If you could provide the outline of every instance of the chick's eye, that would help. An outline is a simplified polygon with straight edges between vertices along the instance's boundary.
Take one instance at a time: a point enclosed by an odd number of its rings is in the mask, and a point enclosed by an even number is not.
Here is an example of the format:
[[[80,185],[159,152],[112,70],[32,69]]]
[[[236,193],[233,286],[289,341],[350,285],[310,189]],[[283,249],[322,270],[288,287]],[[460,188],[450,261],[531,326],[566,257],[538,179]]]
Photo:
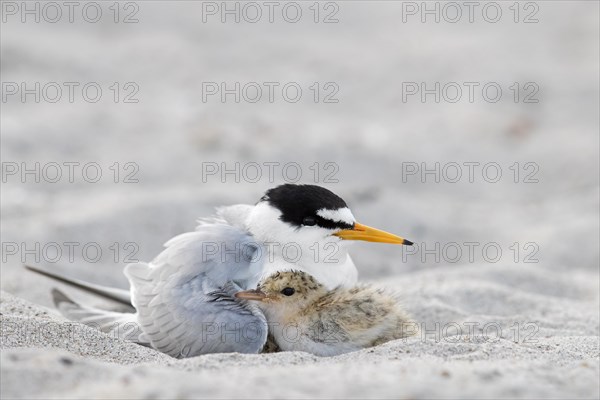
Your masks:
[[[280,292],[284,295],[287,296],[291,296],[295,293],[295,289],[290,287],[286,287]]]
[[[304,218],[302,224],[306,226],[312,226],[316,225],[316,219],[313,217],[309,216]]]

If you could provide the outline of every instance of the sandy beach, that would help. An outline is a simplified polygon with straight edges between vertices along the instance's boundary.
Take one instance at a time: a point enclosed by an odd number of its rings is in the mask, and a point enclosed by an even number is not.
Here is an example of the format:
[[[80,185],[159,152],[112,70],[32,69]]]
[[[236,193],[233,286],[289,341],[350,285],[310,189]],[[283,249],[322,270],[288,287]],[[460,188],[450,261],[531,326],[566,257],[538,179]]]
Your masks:
[[[600,397],[600,326],[599,94],[599,26],[597,1],[539,1],[537,10],[521,5],[517,23],[509,2],[498,2],[503,18],[492,24],[477,12],[473,23],[426,20],[403,2],[342,1],[319,7],[318,23],[310,2],[299,2],[303,17],[295,24],[275,15],[275,21],[225,20],[204,2],[140,1],[115,16],[105,3],[101,21],[92,24],[76,13],[74,22],[21,21],[20,9],[4,9],[1,42],[3,94],[1,124],[2,189],[1,194],[1,399],[62,398],[408,398],[596,399]],[[129,261],[151,261],[172,236],[195,229],[196,219],[213,214],[215,206],[256,202],[267,188],[289,181],[323,185],[345,199],[359,222],[401,235],[415,242],[414,248],[359,242],[350,250],[363,282],[394,289],[423,332],[418,336],[335,357],[319,357],[299,352],[251,355],[215,354],[180,360],[67,321],[54,309],[49,291],[55,286],[82,303],[117,310],[118,305],[23,270],[23,263],[40,265],[106,286],[129,287],[122,270]],[[280,90],[287,84],[302,89],[303,96],[295,103]],[[80,89],[92,82],[103,91],[96,102]],[[237,82],[248,90],[220,97],[221,83],[234,90]],[[24,81],[28,90],[40,83],[39,99],[19,92]],[[496,102],[480,90],[486,86],[503,90]],[[432,90],[438,82],[443,91],[421,97],[421,84]],[[273,102],[267,97],[268,82],[277,82]],[[71,103],[65,82],[78,82]],[[55,87],[52,81],[64,90],[61,98],[52,103]],[[473,102],[468,99],[469,82],[476,82]],[[320,23],[333,11],[336,23]],[[121,23],[132,11],[137,23]],[[253,103],[256,87],[263,89],[263,96]],[[523,23],[533,11],[538,22]],[[454,102],[456,87],[461,88],[463,96]]]
[[[415,299],[405,303],[428,331],[418,337],[396,341],[370,349],[334,357],[317,357],[303,352],[287,352],[261,355],[217,354],[178,360],[144,347],[115,339],[84,326],[71,324],[51,311],[3,293],[1,310],[3,317],[2,356],[3,398],[281,398],[332,398],[455,398],[595,398],[598,393],[598,328],[588,323],[597,317],[592,302],[562,298],[515,288],[509,284],[497,284],[495,279],[475,272],[473,268],[459,273],[413,276],[388,282],[395,287],[406,285],[415,287],[405,294]],[[467,308],[456,306],[460,302],[469,303],[467,295],[484,299]],[[436,291],[432,281],[440,282],[446,289]],[[530,274],[529,283],[543,280]],[[455,299],[452,305],[446,304],[444,297]],[[456,325],[465,330],[457,336]],[[510,299],[510,304],[501,304],[501,299]],[[522,330],[517,334],[514,326],[515,322]],[[507,271],[516,276],[519,271]]]

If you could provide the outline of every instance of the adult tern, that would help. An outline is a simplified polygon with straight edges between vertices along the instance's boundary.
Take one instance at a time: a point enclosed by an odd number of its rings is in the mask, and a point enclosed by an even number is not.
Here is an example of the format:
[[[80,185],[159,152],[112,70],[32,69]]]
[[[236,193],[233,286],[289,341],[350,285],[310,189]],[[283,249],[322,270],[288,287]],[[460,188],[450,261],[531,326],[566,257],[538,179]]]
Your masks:
[[[344,200],[325,188],[313,185],[284,184],[271,189],[254,205],[235,205],[218,208],[215,217],[201,220],[195,231],[178,235],[167,242],[163,251],[151,262],[140,262],[127,265],[124,272],[130,283],[130,291],[104,287],[74,279],[37,267],[27,267],[32,270],[123,303],[130,303],[135,309],[135,313],[120,313],[77,304],[57,289],[53,290],[54,302],[63,315],[70,319],[94,326],[102,331],[146,345],[177,358],[189,357],[210,353],[227,352],[256,353],[261,351],[267,339],[268,326],[264,314],[254,302],[236,298],[234,293],[255,288],[259,281],[279,271],[303,271],[311,275],[327,289],[355,286],[357,279],[357,270],[347,251],[345,242],[355,240],[410,245],[410,240],[358,223]]]

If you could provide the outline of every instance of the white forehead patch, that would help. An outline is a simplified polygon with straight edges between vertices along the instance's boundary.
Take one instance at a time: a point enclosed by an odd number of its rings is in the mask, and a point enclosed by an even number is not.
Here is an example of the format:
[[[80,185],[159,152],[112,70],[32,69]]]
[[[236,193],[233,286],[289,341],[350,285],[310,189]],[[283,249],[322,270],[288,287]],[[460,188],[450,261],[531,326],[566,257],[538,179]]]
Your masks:
[[[351,225],[355,223],[355,219],[352,213],[349,208],[345,207],[339,209],[333,210],[322,208],[324,209],[317,210],[316,214],[321,217],[328,220],[336,222],[342,222]]]

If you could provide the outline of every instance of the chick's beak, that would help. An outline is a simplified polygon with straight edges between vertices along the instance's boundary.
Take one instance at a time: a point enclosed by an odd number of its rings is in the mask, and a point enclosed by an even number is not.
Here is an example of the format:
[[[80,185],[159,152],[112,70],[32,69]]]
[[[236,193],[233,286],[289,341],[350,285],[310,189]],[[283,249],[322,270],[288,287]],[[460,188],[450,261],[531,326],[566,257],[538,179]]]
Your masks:
[[[247,300],[251,300],[262,301],[267,298],[267,295],[259,289],[255,289],[253,290],[248,290],[235,293],[235,297],[238,298]]]
[[[389,243],[394,244],[412,245],[412,242],[403,238],[381,230],[357,223],[355,223],[353,229],[343,230],[334,234],[344,240],[359,240],[373,242]]]

